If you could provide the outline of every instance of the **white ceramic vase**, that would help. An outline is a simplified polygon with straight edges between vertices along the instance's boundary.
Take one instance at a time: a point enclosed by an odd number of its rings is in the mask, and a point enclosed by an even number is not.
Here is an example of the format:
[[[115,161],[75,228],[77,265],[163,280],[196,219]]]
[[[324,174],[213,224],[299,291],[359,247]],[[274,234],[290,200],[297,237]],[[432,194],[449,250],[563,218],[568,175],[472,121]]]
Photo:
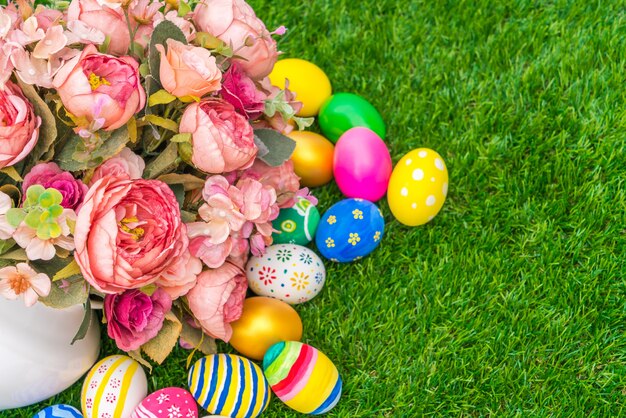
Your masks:
[[[0,297],[0,411],[34,404],[60,393],[79,379],[97,360],[100,347],[100,330],[94,315],[86,337],[82,340],[70,344],[82,321],[84,314],[83,306],[78,305],[65,309],[53,309],[39,303],[27,309],[21,300],[10,301]]]

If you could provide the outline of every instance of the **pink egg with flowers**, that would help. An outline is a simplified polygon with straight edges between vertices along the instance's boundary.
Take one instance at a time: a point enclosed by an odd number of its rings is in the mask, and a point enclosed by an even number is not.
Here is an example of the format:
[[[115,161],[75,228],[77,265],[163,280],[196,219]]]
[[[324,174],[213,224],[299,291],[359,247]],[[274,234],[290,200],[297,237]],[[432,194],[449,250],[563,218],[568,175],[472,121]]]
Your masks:
[[[336,183],[343,194],[350,198],[361,198],[372,202],[376,202],[385,195],[393,167],[389,151],[383,140],[373,131],[364,127],[354,127],[345,132],[339,139],[335,146],[333,162],[333,172]]]
[[[147,396],[136,408],[130,418],[169,418],[173,417],[184,418],[198,418],[198,408],[195,400],[191,394],[185,389],[174,387],[168,387],[157,391]]]

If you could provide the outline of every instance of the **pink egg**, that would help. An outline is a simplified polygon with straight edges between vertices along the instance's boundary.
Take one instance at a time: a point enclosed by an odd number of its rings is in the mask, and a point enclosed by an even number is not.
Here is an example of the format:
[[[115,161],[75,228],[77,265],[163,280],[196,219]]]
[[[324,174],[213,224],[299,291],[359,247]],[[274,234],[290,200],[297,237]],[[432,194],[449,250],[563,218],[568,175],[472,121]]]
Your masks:
[[[183,417],[198,418],[198,410],[196,402],[192,395],[188,391],[181,388],[173,387],[168,387],[157,391],[147,396],[137,407],[132,414],[130,418],[160,418]]]
[[[350,198],[360,198],[375,202],[385,195],[392,170],[392,161],[387,147],[381,138],[373,131],[364,127],[354,127],[345,132],[339,139],[335,146],[333,162],[333,170],[335,181],[344,195]]]

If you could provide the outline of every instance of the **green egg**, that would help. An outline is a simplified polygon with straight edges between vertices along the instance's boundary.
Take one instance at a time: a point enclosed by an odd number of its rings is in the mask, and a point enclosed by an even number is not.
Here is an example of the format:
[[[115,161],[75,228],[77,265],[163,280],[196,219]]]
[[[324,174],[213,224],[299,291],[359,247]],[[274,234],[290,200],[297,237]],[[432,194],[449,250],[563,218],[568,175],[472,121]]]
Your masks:
[[[373,105],[363,98],[357,95],[349,93],[338,93],[333,95],[325,101],[320,110],[318,120],[325,137],[335,143],[344,132],[354,127],[365,127],[370,129],[383,139],[385,138],[386,130],[385,124],[382,117]]]
[[[292,208],[281,209],[278,217],[272,223],[274,229],[281,232],[272,234],[273,244],[292,244],[305,245],[313,240],[320,218],[320,214],[317,208],[304,198],[300,197]]]

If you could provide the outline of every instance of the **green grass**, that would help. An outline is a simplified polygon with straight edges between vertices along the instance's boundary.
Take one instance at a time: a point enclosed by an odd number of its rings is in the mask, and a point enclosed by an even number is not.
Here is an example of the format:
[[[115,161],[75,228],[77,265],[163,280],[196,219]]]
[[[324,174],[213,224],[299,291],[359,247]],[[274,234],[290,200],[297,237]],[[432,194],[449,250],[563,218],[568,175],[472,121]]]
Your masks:
[[[440,152],[450,172],[450,194],[440,214],[428,225],[409,229],[395,222],[384,200],[381,204],[387,223],[382,245],[370,256],[353,264],[327,264],[328,282],[321,296],[297,308],[304,322],[304,340],[333,358],[344,380],[344,397],[328,417],[369,417],[462,416],[619,416],[626,408],[626,261],[626,144],[626,57],[626,10],[620,2],[580,1],[476,1],[318,0],[307,2],[253,0],[258,15],[272,28],[283,24],[291,30],[279,43],[286,56],[309,59],[327,71],[335,91],[355,92],[368,99],[380,110],[388,126],[387,140],[394,162],[411,149],[424,146]],[[179,350],[150,376],[151,388],[185,385],[185,351]],[[79,405],[79,383],[66,392],[41,405],[4,414],[27,418],[45,405],[63,402]],[[323,210],[341,198],[333,184],[317,191]],[[274,398],[264,417],[297,417]],[[115,352],[108,343],[102,355]]]

